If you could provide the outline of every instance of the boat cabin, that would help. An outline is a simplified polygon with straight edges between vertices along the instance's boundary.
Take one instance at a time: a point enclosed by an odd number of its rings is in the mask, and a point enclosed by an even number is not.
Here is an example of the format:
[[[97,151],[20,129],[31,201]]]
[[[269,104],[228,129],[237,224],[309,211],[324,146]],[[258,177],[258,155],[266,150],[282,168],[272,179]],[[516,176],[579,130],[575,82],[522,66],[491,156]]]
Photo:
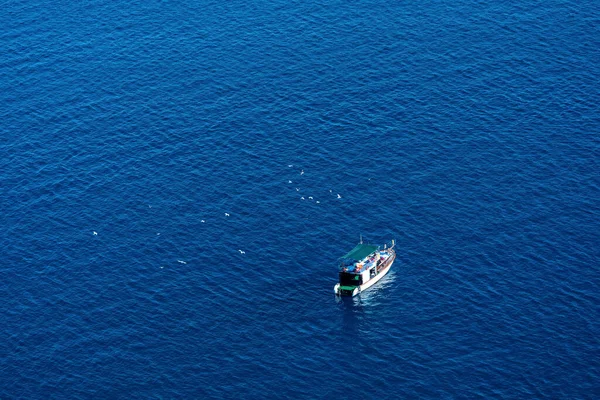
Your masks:
[[[378,271],[376,267],[380,264],[381,258],[378,246],[361,243],[340,259],[339,270],[339,288],[342,293],[350,295],[355,288],[362,285],[373,277],[377,275]]]

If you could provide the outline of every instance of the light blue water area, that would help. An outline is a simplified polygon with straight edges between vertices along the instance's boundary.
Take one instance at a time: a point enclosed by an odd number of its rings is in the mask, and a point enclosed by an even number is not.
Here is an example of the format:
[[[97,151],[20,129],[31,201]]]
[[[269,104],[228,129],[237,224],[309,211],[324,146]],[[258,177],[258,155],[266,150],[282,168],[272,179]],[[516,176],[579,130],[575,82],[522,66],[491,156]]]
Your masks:
[[[37,0],[4,2],[0,8],[0,323],[0,398],[538,398],[591,399],[600,397],[599,295],[600,229],[600,6],[594,1],[449,2],[316,1],[228,2],[50,2]],[[396,239],[398,257],[387,277],[360,297],[338,301],[333,295],[338,259],[354,247],[361,235],[376,244]]]

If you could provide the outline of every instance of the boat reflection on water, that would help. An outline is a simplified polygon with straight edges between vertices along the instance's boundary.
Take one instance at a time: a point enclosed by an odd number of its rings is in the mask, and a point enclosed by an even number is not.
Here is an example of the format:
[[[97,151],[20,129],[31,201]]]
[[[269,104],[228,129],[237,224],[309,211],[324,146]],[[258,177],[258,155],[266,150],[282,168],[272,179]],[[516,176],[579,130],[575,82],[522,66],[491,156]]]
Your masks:
[[[356,296],[335,296],[337,305],[340,309],[342,318],[340,328],[344,338],[352,342],[363,342],[365,337],[369,337],[372,333],[372,327],[373,315],[382,313],[382,308],[376,306],[384,303],[396,285],[396,272],[391,272],[382,278],[377,287],[362,293]]]

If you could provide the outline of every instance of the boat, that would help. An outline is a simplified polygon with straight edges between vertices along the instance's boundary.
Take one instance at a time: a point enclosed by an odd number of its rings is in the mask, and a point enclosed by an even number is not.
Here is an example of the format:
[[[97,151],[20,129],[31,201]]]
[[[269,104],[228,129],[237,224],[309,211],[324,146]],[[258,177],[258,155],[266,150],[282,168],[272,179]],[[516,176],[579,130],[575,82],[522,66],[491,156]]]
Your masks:
[[[395,243],[393,239],[390,246],[384,245],[383,249],[379,246],[362,243],[362,237],[360,243],[344,256],[340,258],[339,267],[339,281],[334,287],[334,291],[337,296],[355,296],[365,290],[372,286],[387,274],[396,257],[396,253],[394,249]]]

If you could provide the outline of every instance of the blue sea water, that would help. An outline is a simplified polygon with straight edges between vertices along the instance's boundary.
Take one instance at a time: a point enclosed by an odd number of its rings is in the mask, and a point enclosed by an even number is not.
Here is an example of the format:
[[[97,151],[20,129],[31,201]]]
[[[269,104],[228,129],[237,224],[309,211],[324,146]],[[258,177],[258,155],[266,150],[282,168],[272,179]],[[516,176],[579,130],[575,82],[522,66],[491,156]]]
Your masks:
[[[428,398],[538,398],[589,399],[600,398],[600,2],[586,0],[456,1],[202,1],[64,2],[9,0],[0,7],[0,328],[0,398],[242,398],[353,399]],[[356,298],[339,301],[333,296],[337,259],[357,244],[360,235],[377,244],[395,238],[399,255],[390,273],[380,284]]]

